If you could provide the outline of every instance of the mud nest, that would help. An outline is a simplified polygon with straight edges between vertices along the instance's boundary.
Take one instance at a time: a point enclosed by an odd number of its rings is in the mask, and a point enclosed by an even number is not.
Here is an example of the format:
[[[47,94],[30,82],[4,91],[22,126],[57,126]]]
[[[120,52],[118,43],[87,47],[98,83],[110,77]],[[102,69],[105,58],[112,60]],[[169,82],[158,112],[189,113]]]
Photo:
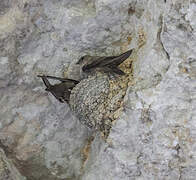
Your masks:
[[[113,76],[110,74],[97,72],[96,74],[80,81],[73,89],[71,92],[69,105],[71,109],[78,118],[82,124],[84,124],[91,128],[98,130],[102,132],[104,137],[108,136],[113,123],[120,115],[123,109],[123,100],[126,93],[127,87],[131,84],[132,76],[132,66],[131,66],[133,59],[129,58],[121,64],[120,68],[127,74],[122,76]]]

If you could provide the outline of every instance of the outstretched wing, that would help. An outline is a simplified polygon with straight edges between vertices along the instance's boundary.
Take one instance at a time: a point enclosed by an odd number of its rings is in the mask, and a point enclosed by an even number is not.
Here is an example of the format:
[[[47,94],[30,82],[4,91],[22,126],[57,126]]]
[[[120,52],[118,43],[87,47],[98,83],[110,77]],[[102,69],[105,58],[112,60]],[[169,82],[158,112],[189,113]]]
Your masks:
[[[52,76],[38,75],[38,77],[41,77],[44,83],[47,88],[45,89],[48,91],[57,99],[62,103],[64,102],[68,102],[69,100],[69,98],[71,91],[79,81],[74,80],[70,79],[61,78]],[[60,80],[61,82],[62,83],[52,85],[50,84],[47,78],[51,79]]]
[[[52,76],[44,76],[47,78],[51,79],[60,80],[62,82],[72,82],[76,84],[80,82],[79,81],[71,79],[65,78],[56,77]],[[40,76],[39,75],[39,77],[40,77]]]
[[[132,53],[133,49],[130,50],[116,57],[112,60],[108,61],[107,65],[112,64],[112,66],[118,66],[119,65],[129,57]]]
[[[111,66],[113,66],[114,67],[119,65],[124,61],[131,55],[132,51],[133,50],[130,50],[126,52],[118,56],[117,56],[101,57],[97,59],[97,60],[93,62],[83,66],[83,69],[84,71],[90,69],[98,67]]]

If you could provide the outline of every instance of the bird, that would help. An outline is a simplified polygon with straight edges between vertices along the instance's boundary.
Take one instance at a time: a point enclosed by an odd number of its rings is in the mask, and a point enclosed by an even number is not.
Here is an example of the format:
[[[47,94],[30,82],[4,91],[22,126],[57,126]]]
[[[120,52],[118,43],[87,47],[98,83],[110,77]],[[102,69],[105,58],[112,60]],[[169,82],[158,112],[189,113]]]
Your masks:
[[[70,99],[71,90],[80,82],[72,79],[71,79],[56,77],[52,76],[38,75],[37,77],[43,78],[42,79],[46,87],[46,89],[45,90],[51,93],[59,102],[64,103],[66,102],[69,103],[69,97]],[[48,80],[49,79],[53,79],[61,81],[61,83],[56,84],[52,85]]]
[[[81,57],[76,64],[78,64],[82,66],[82,71],[88,73],[88,72],[92,72],[94,70],[101,70],[105,72],[111,72],[115,73],[119,75],[124,75],[125,73],[121,70],[120,70],[118,66],[124,61],[132,54],[133,50],[133,49],[130,50],[120,55],[116,56],[102,56],[104,57],[96,56],[92,56],[86,55]]]

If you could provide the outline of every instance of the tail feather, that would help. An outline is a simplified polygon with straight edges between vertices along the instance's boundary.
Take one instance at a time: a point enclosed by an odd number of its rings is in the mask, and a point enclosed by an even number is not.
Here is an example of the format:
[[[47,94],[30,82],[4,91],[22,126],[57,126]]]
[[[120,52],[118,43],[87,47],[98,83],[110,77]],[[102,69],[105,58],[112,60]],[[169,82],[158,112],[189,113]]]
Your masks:
[[[119,75],[125,75],[125,73],[117,67],[112,67],[111,71]]]

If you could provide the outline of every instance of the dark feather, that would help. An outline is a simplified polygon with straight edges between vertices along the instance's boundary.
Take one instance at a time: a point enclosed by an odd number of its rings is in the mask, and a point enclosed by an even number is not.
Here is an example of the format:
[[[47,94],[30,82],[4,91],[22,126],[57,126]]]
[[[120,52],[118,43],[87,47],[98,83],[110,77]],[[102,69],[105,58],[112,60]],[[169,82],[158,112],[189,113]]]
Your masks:
[[[44,76],[38,75],[38,77],[41,77],[43,81],[47,88],[46,87],[46,91],[48,91],[57,99],[62,103],[64,102],[68,102],[69,100],[70,95],[71,91],[75,86],[75,85],[79,83],[80,82],[72,79],[68,79],[62,78],[52,76],[48,76],[42,75]],[[50,84],[47,78],[59,80],[61,81],[61,83],[52,85]]]
[[[71,79],[65,78],[56,77],[52,76],[44,76],[38,75],[38,77],[42,77],[40,78],[45,77],[51,79],[60,80],[62,82],[72,82],[77,84],[78,82],[79,84],[79,81]]]
[[[111,71],[117,74],[121,75],[125,75],[125,73],[117,67],[113,67],[112,69],[111,67]]]
[[[91,63],[84,65],[82,69],[84,70],[82,71],[84,71],[95,68],[100,67],[108,66],[110,67],[114,67],[119,65],[124,61],[131,55],[132,51],[133,50],[130,50],[118,56],[102,57],[99,58],[95,60]]]
[[[47,78],[45,77],[47,76],[42,76],[38,75],[37,77],[41,77],[46,87],[49,88],[51,85]]]

